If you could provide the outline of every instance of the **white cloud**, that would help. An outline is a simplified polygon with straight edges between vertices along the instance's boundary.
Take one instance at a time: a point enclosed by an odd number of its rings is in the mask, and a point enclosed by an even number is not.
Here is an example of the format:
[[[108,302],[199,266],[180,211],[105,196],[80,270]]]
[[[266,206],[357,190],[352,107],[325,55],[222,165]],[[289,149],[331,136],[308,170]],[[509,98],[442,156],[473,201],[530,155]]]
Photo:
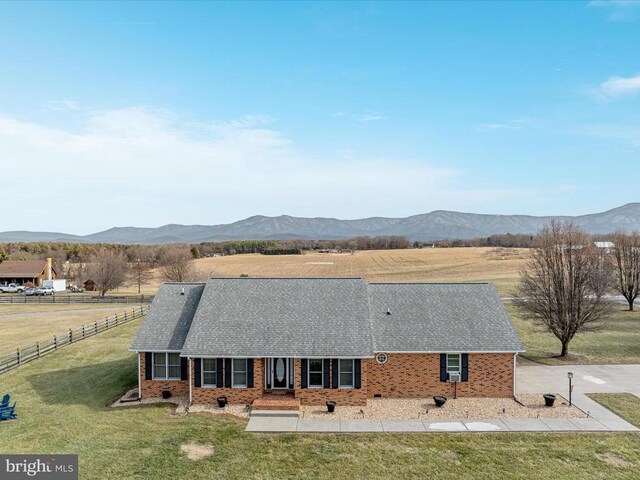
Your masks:
[[[531,120],[527,117],[523,117],[515,119],[502,123],[490,123],[479,125],[476,128],[477,131],[488,131],[505,130],[509,130],[513,131],[522,129],[524,124],[525,124]]]
[[[356,114],[352,117],[361,122],[367,122],[385,120],[389,118],[385,116],[378,112],[366,112],[368,113],[360,114]]]
[[[443,207],[461,209],[521,196],[523,192],[517,189],[476,188],[471,178],[465,186],[465,174],[455,169],[430,165],[423,160],[381,157],[365,158],[353,152],[347,156],[327,152],[322,158],[299,152],[292,142],[272,126],[275,120],[265,116],[251,115],[227,122],[193,123],[170,111],[129,108],[77,114],[79,118],[87,118],[84,127],[78,130],[53,127],[0,116],[1,186],[3,198],[19,201],[24,207],[3,211],[2,230],[15,229],[50,230],[87,233],[117,225],[155,226],[167,223],[219,223],[232,221],[254,214],[276,215],[285,213],[304,216],[331,216],[355,218],[373,215],[401,216]]]
[[[624,77],[612,76],[606,81],[599,85],[599,87],[596,93],[601,97],[612,99],[640,94],[640,73],[635,76],[626,78]]]
[[[47,108],[51,110],[58,111],[62,111],[69,110],[73,111],[81,109],[80,108],[77,102],[68,100],[58,100],[56,101],[51,101],[46,104]]]
[[[640,0],[592,0],[588,5],[591,7],[601,8],[607,11],[608,13],[607,19],[611,21],[633,21],[640,18]]]

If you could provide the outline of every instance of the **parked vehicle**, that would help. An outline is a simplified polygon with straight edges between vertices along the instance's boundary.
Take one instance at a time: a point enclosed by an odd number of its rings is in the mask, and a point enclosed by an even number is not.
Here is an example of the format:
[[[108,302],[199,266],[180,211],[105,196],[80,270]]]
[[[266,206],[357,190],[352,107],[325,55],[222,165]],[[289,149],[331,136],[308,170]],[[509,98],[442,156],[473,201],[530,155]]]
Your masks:
[[[72,284],[69,288],[70,292],[75,293],[80,293],[85,291],[85,289],[76,285]]]
[[[11,283],[7,285],[0,285],[0,293],[24,293],[25,291],[25,287],[14,283]]]
[[[40,287],[39,286],[37,295],[50,296],[54,295],[55,291],[53,287],[47,286],[43,286],[45,287]]]
[[[25,291],[25,295],[28,296],[33,296],[37,295],[37,291],[38,289],[34,287],[35,288],[29,288]]]

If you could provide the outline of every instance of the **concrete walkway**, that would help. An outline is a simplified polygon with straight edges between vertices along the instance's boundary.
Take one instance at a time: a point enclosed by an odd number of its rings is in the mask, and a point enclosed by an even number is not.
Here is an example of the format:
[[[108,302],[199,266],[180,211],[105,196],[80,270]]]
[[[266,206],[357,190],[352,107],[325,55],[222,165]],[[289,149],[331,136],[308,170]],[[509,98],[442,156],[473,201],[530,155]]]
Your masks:
[[[346,432],[350,433],[395,432],[535,432],[603,432],[638,431],[637,428],[615,415],[604,418],[540,419],[491,419],[469,420],[440,420],[436,421],[422,420],[369,420],[309,419],[290,417],[251,417],[245,431],[252,432],[281,432],[328,433]]]

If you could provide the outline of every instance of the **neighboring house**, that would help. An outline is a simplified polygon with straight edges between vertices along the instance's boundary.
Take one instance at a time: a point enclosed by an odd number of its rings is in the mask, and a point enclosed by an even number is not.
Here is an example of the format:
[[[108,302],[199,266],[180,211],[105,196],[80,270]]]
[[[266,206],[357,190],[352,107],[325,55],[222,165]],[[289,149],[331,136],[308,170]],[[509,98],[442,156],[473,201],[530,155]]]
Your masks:
[[[514,393],[516,354],[525,350],[492,284],[368,283],[362,278],[211,278],[204,284],[165,283],[161,285],[131,347],[138,354],[140,397],[145,398],[159,396],[164,391],[186,396],[194,403],[215,403],[217,397],[225,395],[231,403],[250,404],[267,393],[277,391],[287,392],[304,404],[322,404],[330,399],[341,405],[366,405],[367,399],[375,397],[404,397],[425,398],[436,395],[476,397],[511,397]],[[456,385],[449,380],[460,379]]]
[[[45,260],[6,260],[0,264],[0,283],[16,283],[21,285],[32,284],[36,286],[41,286],[44,280],[53,280],[57,278],[57,271],[52,267],[51,259]]]
[[[596,247],[601,249],[605,251],[605,253],[610,253],[611,249],[613,249],[615,245],[613,242],[607,241],[597,241],[593,243]]]

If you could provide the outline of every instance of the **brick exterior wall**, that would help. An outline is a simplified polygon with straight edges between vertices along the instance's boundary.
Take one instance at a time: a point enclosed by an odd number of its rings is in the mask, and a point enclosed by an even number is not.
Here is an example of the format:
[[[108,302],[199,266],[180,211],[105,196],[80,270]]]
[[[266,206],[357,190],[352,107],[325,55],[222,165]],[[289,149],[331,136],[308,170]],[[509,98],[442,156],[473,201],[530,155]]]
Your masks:
[[[365,406],[367,401],[367,382],[368,360],[362,358],[361,365],[361,389],[349,388],[340,388],[336,389],[330,388],[301,388],[301,359],[295,359],[295,398],[300,399],[301,405],[325,405],[326,401],[330,400],[335,401],[338,405],[349,406]],[[331,378],[333,378],[333,369],[331,361]]]
[[[388,361],[384,364],[377,363],[375,359],[367,360],[369,373],[368,378],[368,388],[369,398],[379,393],[382,397],[401,398],[428,398],[434,395],[454,396],[455,384],[440,381],[440,354],[388,354]],[[468,367],[468,381],[457,383],[457,395],[461,397],[485,397],[496,398],[513,396],[514,357],[512,353],[502,353],[498,354],[469,354]]]
[[[230,404],[251,404],[254,400],[259,398],[263,395],[265,382],[264,375],[264,359],[258,358],[253,361],[254,367],[254,388],[233,388],[201,387],[195,387],[195,380],[192,390],[192,402],[198,404],[216,404],[218,396],[226,396]],[[195,361],[191,361],[191,371],[192,379],[195,379],[195,366]],[[224,359],[225,363],[231,359]]]
[[[434,395],[454,396],[454,384],[440,381],[440,354],[388,354],[388,361],[384,364],[377,363],[375,359],[361,359],[361,389],[301,388],[301,359],[295,359],[295,398],[299,399],[302,405],[324,405],[327,400],[334,400],[338,405],[359,406],[366,405],[367,399],[379,394],[384,398],[429,398]],[[468,381],[457,383],[457,396],[462,397],[479,397],[504,398],[513,396],[514,356],[510,353],[498,354],[469,354],[468,367]],[[193,403],[206,404],[215,404],[218,396],[226,396],[231,404],[250,404],[256,399],[261,397],[265,389],[265,359],[254,359],[254,388],[224,388],[192,387]],[[189,395],[188,381],[159,381],[145,380],[145,355],[140,353],[140,382],[143,398],[160,396],[163,390],[169,390],[174,395]],[[195,378],[195,362],[190,361],[191,378]]]
[[[141,398],[145,399],[155,397],[161,397],[162,391],[167,390],[171,392],[173,396],[189,396],[189,385],[188,381],[176,380],[145,380],[145,367],[146,369],[145,353],[139,353],[140,371],[140,376]]]

